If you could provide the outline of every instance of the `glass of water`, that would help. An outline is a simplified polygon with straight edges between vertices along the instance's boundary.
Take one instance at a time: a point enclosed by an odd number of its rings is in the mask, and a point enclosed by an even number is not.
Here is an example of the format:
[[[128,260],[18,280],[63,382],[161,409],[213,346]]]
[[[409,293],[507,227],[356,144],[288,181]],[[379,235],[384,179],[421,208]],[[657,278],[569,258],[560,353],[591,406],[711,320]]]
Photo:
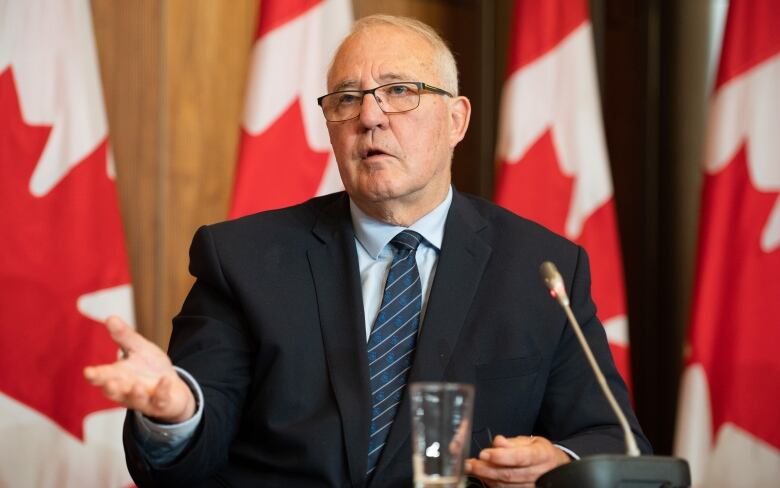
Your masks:
[[[471,424],[474,395],[474,389],[472,385],[457,383],[423,382],[410,384],[412,431],[412,460],[415,488],[440,487],[454,487],[462,486],[464,461],[468,456],[471,434]]]

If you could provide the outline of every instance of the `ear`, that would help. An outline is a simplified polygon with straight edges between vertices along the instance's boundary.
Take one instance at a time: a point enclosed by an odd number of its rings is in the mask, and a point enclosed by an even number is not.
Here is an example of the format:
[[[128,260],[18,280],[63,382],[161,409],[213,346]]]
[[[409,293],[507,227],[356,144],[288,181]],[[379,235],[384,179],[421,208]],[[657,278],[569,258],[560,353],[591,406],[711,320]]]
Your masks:
[[[450,104],[450,114],[451,124],[449,138],[450,147],[453,148],[464,138],[469,124],[471,112],[471,105],[469,99],[463,96],[460,96],[453,99]]]

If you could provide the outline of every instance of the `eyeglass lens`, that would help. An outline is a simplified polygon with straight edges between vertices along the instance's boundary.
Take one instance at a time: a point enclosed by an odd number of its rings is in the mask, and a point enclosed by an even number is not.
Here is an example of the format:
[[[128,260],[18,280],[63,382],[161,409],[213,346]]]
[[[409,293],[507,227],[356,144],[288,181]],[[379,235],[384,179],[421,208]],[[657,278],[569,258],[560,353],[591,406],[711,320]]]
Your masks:
[[[417,85],[410,83],[393,83],[375,88],[373,94],[380,108],[386,113],[396,113],[414,110],[419,104],[420,91]],[[329,94],[322,99],[322,106],[326,119],[330,121],[342,121],[356,117],[360,112],[364,97],[367,92],[358,90],[344,91]]]

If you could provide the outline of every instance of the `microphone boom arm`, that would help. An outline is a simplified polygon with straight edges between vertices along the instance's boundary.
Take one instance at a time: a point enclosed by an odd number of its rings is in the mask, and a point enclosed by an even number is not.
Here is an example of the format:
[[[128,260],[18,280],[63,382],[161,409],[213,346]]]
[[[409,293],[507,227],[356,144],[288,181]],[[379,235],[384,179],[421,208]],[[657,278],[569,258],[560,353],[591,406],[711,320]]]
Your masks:
[[[598,364],[585,338],[580,326],[571,309],[569,300],[564,286],[562,277],[553,263],[546,261],[541,265],[540,273],[552,297],[556,299],[564,310],[601,388],[617,418],[624,433],[627,455],[635,457],[641,454],[638,448],[634,435],[622,410],[614,397]]]

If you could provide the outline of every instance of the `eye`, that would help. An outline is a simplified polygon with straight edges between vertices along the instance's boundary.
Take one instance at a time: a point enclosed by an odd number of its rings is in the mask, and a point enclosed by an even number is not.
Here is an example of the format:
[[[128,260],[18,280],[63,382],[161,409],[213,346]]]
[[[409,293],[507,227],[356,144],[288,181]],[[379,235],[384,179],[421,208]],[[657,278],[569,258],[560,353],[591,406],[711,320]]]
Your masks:
[[[351,93],[344,93],[338,94],[337,103],[340,106],[346,106],[354,104],[359,102],[359,96],[355,93],[349,92]]]
[[[400,97],[404,96],[409,95],[411,91],[408,85],[392,85],[386,88],[386,92],[389,95],[395,97]]]

